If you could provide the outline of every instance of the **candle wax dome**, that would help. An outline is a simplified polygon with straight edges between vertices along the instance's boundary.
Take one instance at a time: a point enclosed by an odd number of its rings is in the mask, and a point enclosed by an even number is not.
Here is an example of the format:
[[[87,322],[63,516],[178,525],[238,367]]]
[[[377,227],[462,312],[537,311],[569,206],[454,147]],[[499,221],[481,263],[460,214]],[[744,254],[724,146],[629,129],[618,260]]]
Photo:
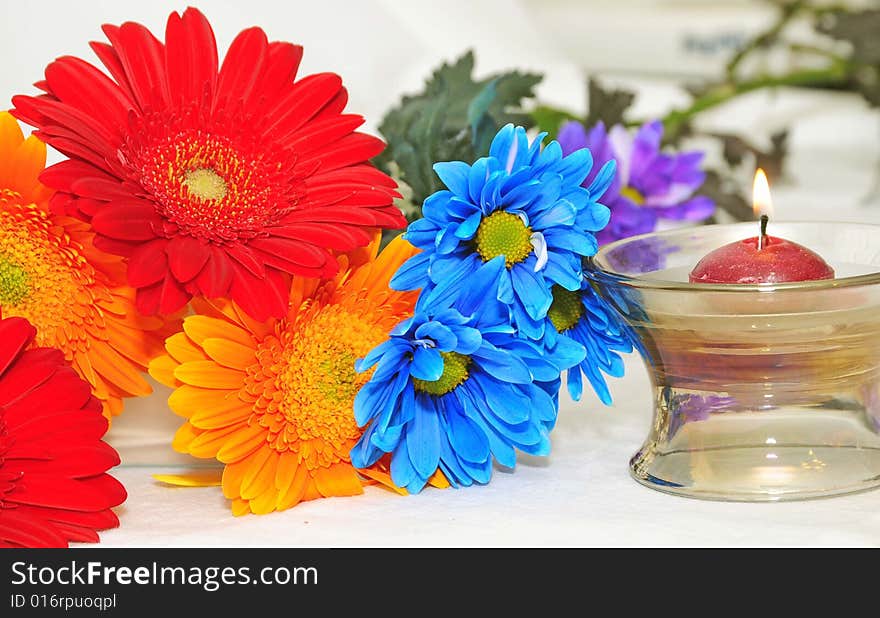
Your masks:
[[[834,278],[834,270],[818,255],[804,246],[788,240],[765,235],[762,249],[758,249],[758,237],[753,237],[725,245],[709,253],[700,260],[689,275],[689,282],[694,283],[720,283],[743,284],[777,283],[829,279]]]

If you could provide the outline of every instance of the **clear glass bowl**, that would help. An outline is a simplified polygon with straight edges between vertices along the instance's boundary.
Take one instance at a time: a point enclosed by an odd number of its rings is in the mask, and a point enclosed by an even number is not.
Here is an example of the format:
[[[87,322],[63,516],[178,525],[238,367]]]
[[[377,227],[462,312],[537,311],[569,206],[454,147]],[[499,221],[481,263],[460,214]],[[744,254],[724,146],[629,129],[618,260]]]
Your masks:
[[[818,253],[836,270],[836,279],[799,283],[744,285],[689,284],[686,276],[701,257],[721,245],[757,235],[757,223],[696,227],[642,235],[606,245],[590,260],[588,275],[595,288],[624,318],[648,367],[654,390],[654,422],[646,441],[630,462],[631,473],[638,482],[661,491],[690,497],[722,500],[771,501],[820,497],[865,490],[880,485],[880,262],[880,226],[845,223],[771,223],[768,233],[800,243]]]

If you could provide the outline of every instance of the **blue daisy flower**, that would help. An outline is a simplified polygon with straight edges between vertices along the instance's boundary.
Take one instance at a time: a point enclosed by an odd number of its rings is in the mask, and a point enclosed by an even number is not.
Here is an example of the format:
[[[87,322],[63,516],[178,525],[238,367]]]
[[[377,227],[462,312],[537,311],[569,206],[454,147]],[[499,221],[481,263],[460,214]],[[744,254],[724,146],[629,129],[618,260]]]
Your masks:
[[[557,285],[552,288],[553,303],[548,313],[544,341],[545,346],[551,353],[561,345],[578,344],[584,348],[586,353],[582,361],[568,370],[567,387],[573,400],[580,400],[583,389],[582,376],[586,376],[601,401],[608,406],[613,402],[603,374],[613,377],[622,377],[624,373],[624,363],[618,352],[630,353],[633,349],[632,343],[633,337],[628,333],[628,328],[617,316],[609,305],[596,293],[588,282],[584,281],[579,291],[570,291]]]
[[[449,304],[463,284],[500,255],[506,264],[489,294],[508,307],[514,328],[524,336],[538,341],[543,335],[546,316],[552,302],[551,286],[556,285],[573,292],[582,288],[582,257],[594,254],[598,246],[594,234],[609,222],[609,209],[597,201],[615,178],[615,162],[607,162],[587,187],[580,186],[592,169],[592,156],[586,148],[564,156],[558,142],[552,141],[542,150],[543,132],[530,145],[524,128],[507,125],[498,132],[491,145],[489,155],[470,165],[463,162],[436,163],[434,169],[447,188],[432,195],[423,203],[423,217],[409,225],[405,238],[423,251],[403,264],[390,283],[397,290],[424,289],[425,303],[430,306]]]
[[[355,366],[360,372],[375,367],[372,377],[356,396],[354,407],[356,422],[367,429],[350,453],[355,467],[369,467],[385,453],[392,453],[391,480],[412,492],[419,492],[439,468],[454,487],[488,483],[491,476],[493,459],[504,466],[515,467],[517,449],[533,455],[547,455],[550,449],[549,430],[556,420],[557,408],[553,399],[538,383],[555,380],[561,369],[575,366],[585,358],[582,346],[562,346],[551,355],[537,343],[518,337],[504,305],[486,301],[486,293],[497,284],[497,279],[506,268],[504,256],[497,256],[476,273],[457,299],[445,306],[418,304],[414,316],[396,326],[388,340],[374,349]]]

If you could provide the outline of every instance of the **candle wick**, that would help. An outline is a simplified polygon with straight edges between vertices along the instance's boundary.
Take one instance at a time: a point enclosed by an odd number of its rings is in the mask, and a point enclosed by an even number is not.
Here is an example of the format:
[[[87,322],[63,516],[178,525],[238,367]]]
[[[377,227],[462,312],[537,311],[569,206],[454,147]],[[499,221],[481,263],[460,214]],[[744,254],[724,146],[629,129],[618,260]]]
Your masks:
[[[766,231],[769,220],[769,216],[765,214],[760,216],[760,233],[758,239],[758,244],[757,249],[762,251],[766,236]]]

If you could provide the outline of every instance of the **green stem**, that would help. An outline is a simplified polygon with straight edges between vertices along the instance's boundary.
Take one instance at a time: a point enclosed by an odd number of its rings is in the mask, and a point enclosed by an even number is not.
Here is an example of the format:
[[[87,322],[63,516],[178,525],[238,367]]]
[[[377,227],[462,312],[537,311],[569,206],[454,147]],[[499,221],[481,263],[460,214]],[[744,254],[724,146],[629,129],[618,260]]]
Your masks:
[[[688,108],[670,112],[663,119],[663,124],[670,135],[676,134],[682,126],[699,113],[727,102],[737,97],[759,89],[785,86],[808,87],[838,87],[846,85],[851,77],[848,65],[836,64],[826,69],[813,69],[796,71],[780,76],[765,75],[739,83],[725,83],[711,89],[694,100]]]
[[[757,35],[731,58],[726,67],[726,73],[730,81],[734,79],[736,70],[741,62],[752,52],[758,49],[771,45],[790,22],[801,10],[805,8],[806,2],[803,0],[796,0],[796,1],[784,4],[780,7],[781,13],[778,20],[767,30]]]

